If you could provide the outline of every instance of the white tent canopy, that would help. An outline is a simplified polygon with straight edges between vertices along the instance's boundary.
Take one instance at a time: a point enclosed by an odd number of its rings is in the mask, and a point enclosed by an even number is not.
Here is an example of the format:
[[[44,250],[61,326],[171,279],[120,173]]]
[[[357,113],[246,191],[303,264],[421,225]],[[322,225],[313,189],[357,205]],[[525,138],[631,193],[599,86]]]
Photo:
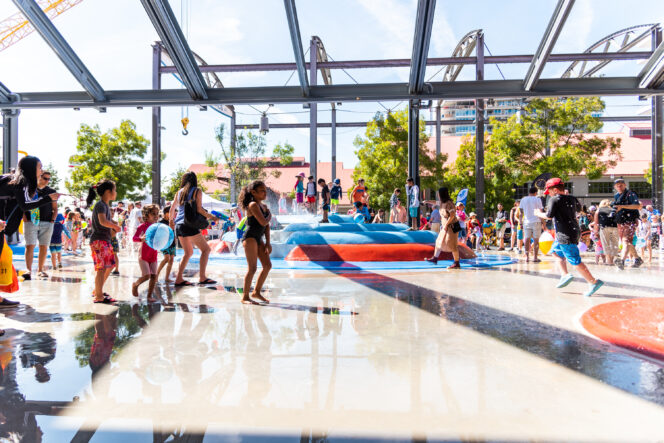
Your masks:
[[[216,199],[204,193],[202,195],[202,207],[209,211],[214,210],[219,211],[230,210],[232,207],[232,203],[224,202]]]

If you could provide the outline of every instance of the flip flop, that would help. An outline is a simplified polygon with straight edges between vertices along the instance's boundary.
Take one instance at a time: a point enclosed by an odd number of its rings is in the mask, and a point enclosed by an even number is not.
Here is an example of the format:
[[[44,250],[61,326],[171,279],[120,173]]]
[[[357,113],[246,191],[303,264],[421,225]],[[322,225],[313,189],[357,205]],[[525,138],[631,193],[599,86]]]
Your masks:
[[[174,283],[174,286],[177,287],[194,286],[194,284],[188,281],[184,281],[180,283]]]
[[[109,304],[109,305],[114,303],[114,300],[109,298],[105,298],[99,301],[95,300],[94,299],[93,303],[98,304]]]
[[[200,286],[205,285],[213,285],[217,284],[217,281],[213,280],[209,278],[207,278],[203,281],[201,281],[197,284]]]

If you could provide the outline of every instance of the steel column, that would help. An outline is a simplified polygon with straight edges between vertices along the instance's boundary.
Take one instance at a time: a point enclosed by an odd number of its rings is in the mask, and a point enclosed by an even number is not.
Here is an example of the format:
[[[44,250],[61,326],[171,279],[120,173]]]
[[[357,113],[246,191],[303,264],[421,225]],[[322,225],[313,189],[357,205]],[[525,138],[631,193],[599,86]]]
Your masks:
[[[18,110],[2,110],[3,132],[2,145],[3,163],[2,170],[3,174],[11,172],[11,169],[16,167],[18,160],[18,118],[20,111]]]
[[[484,158],[484,99],[476,99],[476,132],[475,137],[476,141],[475,182],[475,201],[476,211],[480,223],[483,222],[485,214],[485,191]],[[477,43],[476,50],[478,62],[476,66],[476,80],[480,81],[484,79],[484,46],[483,33],[479,32],[477,39]]]
[[[12,101],[11,92],[5,85],[0,82],[0,104],[3,103],[7,103]]]
[[[39,6],[34,0],[13,0],[13,2],[29,22],[56,54],[65,66],[83,87],[91,98],[96,101],[103,101],[106,99],[104,90],[83,63],[60,33]]]
[[[230,144],[231,156],[233,162],[235,158],[236,148],[236,113],[233,107],[231,111],[230,136]],[[235,174],[231,173],[230,176],[230,203],[237,203],[237,186]]]
[[[310,175],[314,177],[314,183],[316,183],[318,178],[317,173],[317,103],[311,103],[310,106]],[[316,43],[312,38],[310,45],[310,77],[309,81],[311,86],[317,86],[317,55],[318,53]]]
[[[152,109],[152,204],[160,204],[161,200],[161,108],[158,106],[153,106]],[[153,45],[152,84],[153,91],[161,89],[161,75],[159,69],[161,62],[161,57],[162,47],[158,42]]]
[[[424,86],[424,79],[426,70],[428,53],[432,29],[436,0],[419,0],[418,5],[413,42],[413,47],[410,65],[409,90],[410,94],[418,93],[422,91]]]
[[[410,99],[408,109],[408,176],[413,178],[418,187],[420,186],[419,163],[419,118],[420,102],[417,100],[411,100]]]
[[[163,44],[178,72],[190,96],[196,100],[205,99],[208,97],[205,82],[190,48],[171,8],[168,0],[140,0],[144,8]]]
[[[532,60],[524,80],[524,89],[528,91],[532,90],[537,83],[544,67],[557,40],[568,16],[574,4],[575,0],[559,0],[556,6],[554,13],[551,18],[544,35]]]
[[[332,104],[331,115],[331,179],[333,182],[336,177],[336,161],[337,157],[336,134],[336,125],[337,127],[336,118],[336,108],[335,104]]]
[[[651,125],[652,159],[652,194],[653,206],[663,213],[664,207],[664,187],[663,144],[663,131],[664,129],[662,96],[653,96],[651,99],[652,110],[651,115],[652,120]],[[653,29],[652,42],[653,49],[662,45],[662,29],[658,27]]]
[[[441,155],[441,138],[442,134],[441,129],[441,106],[439,101],[436,107],[435,134],[436,132],[436,155]]]
[[[284,0],[284,4],[287,16],[290,34],[301,90],[302,95],[306,97],[310,94],[310,88],[308,83],[303,49],[301,41],[301,37],[295,4],[295,0]],[[316,54],[314,53],[312,59],[316,60]]]

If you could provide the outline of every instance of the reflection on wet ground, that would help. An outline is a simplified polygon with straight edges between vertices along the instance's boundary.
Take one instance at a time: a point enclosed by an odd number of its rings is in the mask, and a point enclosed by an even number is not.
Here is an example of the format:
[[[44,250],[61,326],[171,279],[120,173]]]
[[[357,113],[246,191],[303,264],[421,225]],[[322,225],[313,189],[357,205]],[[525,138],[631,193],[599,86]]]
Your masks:
[[[574,292],[551,292],[552,274],[519,266],[496,271],[383,274],[368,272],[272,273],[268,284],[269,306],[241,306],[237,287],[242,275],[216,269],[217,288],[159,286],[155,304],[131,297],[128,286],[136,276],[132,274],[109,280],[109,292],[121,301],[115,306],[90,304],[91,274],[84,268],[69,269],[44,281],[23,282],[19,307],[0,310],[0,326],[8,331],[0,340],[0,439],[31,441],[91,441],[104,440],[203,441],[449,441],[483,439],[495,441],[625,439],[618,417],[643,420],[639,437],[656,435],[647,427],[664,419],[664,364],[621,351],[575,329],[573,316],[600,299],[583,300]],[[657,290],[650,286],[612,281],[610,297],[634,297]],[[583,425],[560,426],[572,417]]]

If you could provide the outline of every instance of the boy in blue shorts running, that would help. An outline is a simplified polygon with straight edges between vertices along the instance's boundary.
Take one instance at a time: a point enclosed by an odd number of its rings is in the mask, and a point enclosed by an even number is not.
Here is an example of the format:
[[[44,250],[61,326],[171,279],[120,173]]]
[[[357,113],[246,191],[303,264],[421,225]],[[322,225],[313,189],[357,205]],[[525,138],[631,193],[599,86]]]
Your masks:
[[[575,197],[565,194],[564,182],[559,178],[553,178],[547,181],[545,195],[552,195],[545,212],[540,209],[535,210],[535,215],[542,219],[547,220],[553,219],[556,233],[556,239],[552,251],[558,260],[558,266],[562,274],[561,278],[556,287],[561,289],[571,283],[574,277],[568,271],[567,262],[574,266],[590,286],[583,296],[590,297],[603,285],[603,280],[595,279],[581,259],[578,248],[580,230],[575,214],[581,210],[580,202]]]

